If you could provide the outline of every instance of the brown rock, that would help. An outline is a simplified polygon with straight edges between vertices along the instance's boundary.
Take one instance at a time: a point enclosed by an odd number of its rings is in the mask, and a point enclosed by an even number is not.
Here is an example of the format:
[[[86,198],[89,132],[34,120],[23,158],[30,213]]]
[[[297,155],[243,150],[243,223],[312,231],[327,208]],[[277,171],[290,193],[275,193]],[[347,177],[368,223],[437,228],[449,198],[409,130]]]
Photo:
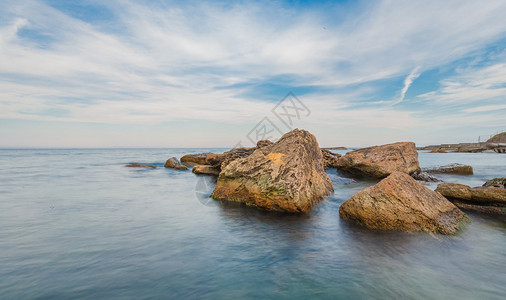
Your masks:
[[[399,172],[395,172],[374,186],[367,188],[356,194],[341,205],[339,212],[342,218],[352,220],[370,229],[406,231],[423,231],[450,234],[456,233],[467,216],[450,202],[439,194],[417,182],[407,174]]]
[[[197,164],[204,165],[208,162],[206,162],[206,158],[213,153],[208,152],[208,153],[189,154],[185,155],[180,159],[182,163],[188,164],[191,165],[195,165]]]
[[[338,160],[337,165],[338,170],[356,176],[364,176],[378,178],[383,178],[396,171],[410,174],[414,172],[420,171],[418,159],[418,154],[414,143],[410,142],[400,142],[396,143],[378,146],[374,146],[351,151],[346,154]]]
[[[256,146],[257,148],[261,148],[267,146],[269,146],[273,144],[271,141],[267,140],[262,140],[258,141]]]
[[[438,168],[432,169],[428,169],[424,170],[425,172],[430,173],[445,174],[466,175],[473,175],[473,170],[472,166],[465,165],[461,164],[449,164],[451,165],[443,166]]]
[[[164,166],[166,168],[171,168],[179,170],[185,170],[188,168],[185,166],[180,164],[179,160],[175,157],[172,157],[167,160]]]
[[[429,152],[432,153],[446,153],[448,152],[444,149],[440,148],[438,149],[434,149],[431,151]]]
[[[466,201],[472,203],[483,205],[487,205],[506,206],[506,189],[502,188],[490,187],[476,187],[472,188],[466,185],[461,184],[449,183],[440,183],[436,189],[436,191],[440,193],[444,196],[453,201],[453,199]]]
[[[131,164],[125,165],[125,167],[143,168],[156,168],[156,166],[152,165],[141,164],[137,163],[133,163]]]
[[[251,155],[256,148],[235,148],[221,154],[212,154],[208,156],[207,155],[206,164],[211,165],[220,170],[230,163],[231,161]]]
[[[307,131],[296,129],[284,135],[274,144],[256,149],[251,155],[231,161],[228,165],[223,167],[218,179],[216,187],[211,196],[214,198],[239,202],[269,210],[289,212],[308,212],[326,196],[333,192],[332,183],[324,171],[322,154],[315,137]]]
[[[489,180],[486,181],[483,185],[483,187],[493,187],[506,189],[506,177],[501,177],[503,178],[496,178]]]
[[[327,169],[332,168],[336,168],[338,164],[337,165],[338,160],[341,156],[340,154],[332,153],[332,152],[328,150],[323,149],[321,150],[324,162],[324,168]]]
[[[211,175],[217,176],[220,172],[220,170],[212,166],[208,165],[195,165],[192,170],[192,172],[196,174]]]

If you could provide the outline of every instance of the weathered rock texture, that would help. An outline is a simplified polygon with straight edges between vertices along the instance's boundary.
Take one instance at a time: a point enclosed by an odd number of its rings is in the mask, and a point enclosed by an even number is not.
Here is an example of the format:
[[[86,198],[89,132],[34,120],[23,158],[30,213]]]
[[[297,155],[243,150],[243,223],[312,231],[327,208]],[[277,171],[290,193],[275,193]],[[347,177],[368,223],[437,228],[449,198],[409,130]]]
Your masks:
[[[496,178],[489,180],[488,180],[481,186],[486,187],[492,187],[505,189],[506,187],[506,177],[501,177],[503,178]]]
[[[328,150],[322,149],[321,152],[322,152],[324,167],[326,169],[332,168],[336,168],[338,164],[337,165],[338,160],[341,156],[340,154],[332,153],[332,152]]]
[[[451,200],[457,200],[466,201],[472,204],[488,206],[506,206],[506,189],[503,187],[483,186],[477,187],[472,188],[468,186],[463,184],[451,183],[442,183],[437,186],[436,191],[440,193],[447,198]]]
[[[211,154],[207,156],[206,163],[220,170],[228,165],[232,161],[237,160],[235,159],[246,157],[250,155],[254,152],[256,148],[254,147],[252,148],[235,148],[221,154]]]
[[[179,170],[185,170],[188,168],[184,165],[181,165],[179,161],[176,157],[172,157],[167,160],[164,166],[166,168],[171,168]]]
[[[208,153],[204,153],[190,154],[184,155],[180,160],[182,163],[190,165],[204,165],[208,162],[206,162],[206,158],[210,155],[214,154],[209,152]]]
[[[466,175],[473,175],[473,170],[472,166],[460,164],[451,164],[449,165],[440,167],[432,169],[424,169],[424,171],[428,173],[445,174]]]
[[[346,154],[338,160],[337,165],[338,170],[356,176],[364,176],[378,178],[384,178],[396,171],[402,172],[408,174],[420,171],[417,151],[414,143],[410,142],[399,142],[396,143],[378,146],[374,146],[351,151]]]
[[[415,172],[411,174],[410,175],[416,180],[427,182],[442,182],[442,180],[426,172],[420,171],[419,172]]]
[[[395,172],[377,184],[356,194],[341,205],[339,212],[342,218],[352,220],[370,229],[406,231],[410,232],[419,231],[435,232],[445,234],[452,234],[456,232],[467,218],[465,214],[440,194],[429,189],[416,181],[407,174],[400,172]]]
[[[221,171],[217,168],[209,165],[195,165],[192,170],[192,172],[196,174],[211,175],[218,176],[220,172]]]
[[[255,149],[251,155],[231,161],[230,163],[223,167],[218,179],[216,187],[211,196],[214,198],[239,202],[269,210],[289,212],[308,212],[326,196],[333,192],[332,183],[324,170],[322,154],[315,137],[307,131],[295,129],[285,135],[274,144]]]

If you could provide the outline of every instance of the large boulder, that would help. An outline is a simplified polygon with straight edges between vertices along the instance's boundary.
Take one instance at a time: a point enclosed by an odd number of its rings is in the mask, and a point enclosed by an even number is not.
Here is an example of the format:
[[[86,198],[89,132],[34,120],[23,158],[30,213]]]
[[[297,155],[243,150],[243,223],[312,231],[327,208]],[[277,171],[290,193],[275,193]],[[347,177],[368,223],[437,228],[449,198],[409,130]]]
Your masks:
[[[308,212],[326,196],[333,192],[332,182],[324,171],[322,154],[315,137],[307,131],[296,129],[284,135],[274,144],[255,149],[251,155],[231,161],[228,165],[224,166],[218,178],[216,187],[211,196],[215,199],[235,201],[269,210],[288,212]]]
[[[467,219],[465,214],[440,194],[429,189],[416,181],[410,176],[401,172],[394,172],[374,186],[367,188],[356,194],[341,205],[339,213],[342,218],[352,220],[370,229],[406,231],[410,232],[423,231],[447,234],[453,234],[459,229],[463,221]]]
[[[166,168],[171,168],[179,170],[185,170],[188,168],[184,165],[180,164],[179,160],[175,157],[172,157],[167,160],[164,166]]]
[[[324,168],[327,169],[331,168],[335,168],[339,165],[337,164],[339,157],[340,159],[341,155],[336,153],[332,153],[331,151],[323,149],[321,149],[322,154],[323,158]]]
[[[337,165],[338,170],[342,172],[357,176],[361,176],[379,178],[383,178],[397,171],[409,174],[420,171],[418,155],[414,142],[399,142],[396,143],[378,146],[374,146],[351,151],[347,153],[338,160]]]
[[[208,152],[206,153],[188,154],[181,157],[180,161],[185,164],[192,165],[204,165],[208,162],[206,160],[208,156],[214,154],[212,153]]]
[[[473,175],[473,170],[472,166],[455,163],[449,165],[443,166],[436,168],[428,169],[424,169],[424,171],[428,173],[445,174],[466,175]]]
[[[257,148],[253,147],[254,148],[235,148],[221,154],[214,154],[208,155],[206,159],[206,163],[220,170],[229,164],[231,161],[251,155]]]

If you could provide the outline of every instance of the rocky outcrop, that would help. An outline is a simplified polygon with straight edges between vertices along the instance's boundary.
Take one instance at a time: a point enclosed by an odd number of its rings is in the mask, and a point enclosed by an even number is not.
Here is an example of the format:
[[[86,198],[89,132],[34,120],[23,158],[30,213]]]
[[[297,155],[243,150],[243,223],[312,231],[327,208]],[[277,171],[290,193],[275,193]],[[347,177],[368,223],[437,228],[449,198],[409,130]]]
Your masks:
[[[188,168],[184,165],[180,164],[179,160],[175,157],[172,157],[167,160],[164,166],[166,168],[171,168],[179,170],[185,170]]]
[[[444,149],[440,148],[438,149],[434,149],[431,151],[429,152],[432,153],[446,153],[448,152]]]
[[[502,132],[502,133],[497,134],[492,137],[488,140],[487,139],[487,143],[506,143],[506,132]]]
[[[386,177],[392,173],[397,171],[409,174],[420,171],[417,151],[414,143],[410,142],[398,142],[398,143],[369,147],[348,152],[338,160],[337,167],[340,172],[348,173],[355,176],[362,176],[367,177],[382,178]]]
[[[440,194],[429,189],[416,181],[407,174],[400,172],[395,172],[374,186],[367,188],[356,194],[341,205],[339,212],[341,217],[355,222],[371,229],[405,231],[411,232],[418,231],[423,231],[447,234],[454,234],[466,219],[466,215]]]
[[[220,172],[221,171],[217,168],[209,165],[195,165],[192,170],[193,173],[198,174],[205,175],[209,175],[218,176]]]
[[[473,175],[473,170],[472,166],[460,164],[454,163],[456,164],[452,164],[436,168],[430,169],[424,169],[424,171],[428,173],[445,174],[466,175]]]
[[[464,209],[496,214],[506,215],[506,190],[502,184],[500,179],[496,179],[493,181],[487,181],[484,186],[472,188],[466,185],[451,183],[442,183],[437,186],[436,191],[451,201],[456,205]]]
[[[156,166],[152,165],[141,164],[137,163],[133,163],[131,164],[125,165],[125,167],[140,168],[156,168]]]
[[[216,199],[240,202],[268,210],[299,213],[309,211],[326,196],[333,192],[333,186],[323,167],[323,157],[315,137],[307,131],[296,129],[284,135],[274,144],[255,149],[251,155],[234,160],[222,168],[216,187],[211,196]]]
[[[492,187],[505,189],[506,187],[506,177],[501,177],[503,178],[496,178],[489,180],[488,180],[481,186],[486,187]]]
[[[328,150],[322,149],[321,152],[322,152],[324,167],[326,169],[332,168],[336,168],[338,164],[337,165],[338,160],[341,156],[340,154],[334,153]]]
[[[206,160],[208,156],[214,154],[209,152],[208,153],[204,153],[190,154],[185,155],[180,159],[181,163],[187,164],[190,165],[203,165],[207,164],[207,161]]]
[[[274,143],[268,140],[261,140],[259,141],[258,141],[256,146],[257,148],[261,148],[267,146],[269,146],[273,144]]]

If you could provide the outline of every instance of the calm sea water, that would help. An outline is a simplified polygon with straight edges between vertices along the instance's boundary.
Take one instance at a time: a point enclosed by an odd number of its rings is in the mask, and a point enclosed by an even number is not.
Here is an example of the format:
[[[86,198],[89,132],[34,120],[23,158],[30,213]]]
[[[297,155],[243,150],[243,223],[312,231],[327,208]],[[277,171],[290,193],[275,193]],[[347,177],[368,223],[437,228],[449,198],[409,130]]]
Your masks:
[[[0,150],[0,299],[66,299],[75,298],[160,299],[164,298],[189,299],[241,299],[272,298],[297,299],[318,298],[337,299],[506,299],[506,220],[470,213],[472,223],[462,232],[455,236],[370,231],[341,220],[338,214],[340,204],[357,192],[375,182],[361,182],[349,184],[333,170],[328,171],[337,191],[310,214],[301,216],[271,213],[240,205],[216,202],[207,198],[214,183],[188,172],[162,168],[164,161],[171,156],[181,157],[185,153],[210,151],[220,152],[224,149],[78,149],[74,150]],[[419,153],[422,167],[437,166],[455,162],[470,164],[475,168],[475,176],[445,176],[444,180],[476,186],[493,177],[506,176],[506,154],[439,154]],[[158,169],[125,168],[124,164],[134,162],[156,164]]]

